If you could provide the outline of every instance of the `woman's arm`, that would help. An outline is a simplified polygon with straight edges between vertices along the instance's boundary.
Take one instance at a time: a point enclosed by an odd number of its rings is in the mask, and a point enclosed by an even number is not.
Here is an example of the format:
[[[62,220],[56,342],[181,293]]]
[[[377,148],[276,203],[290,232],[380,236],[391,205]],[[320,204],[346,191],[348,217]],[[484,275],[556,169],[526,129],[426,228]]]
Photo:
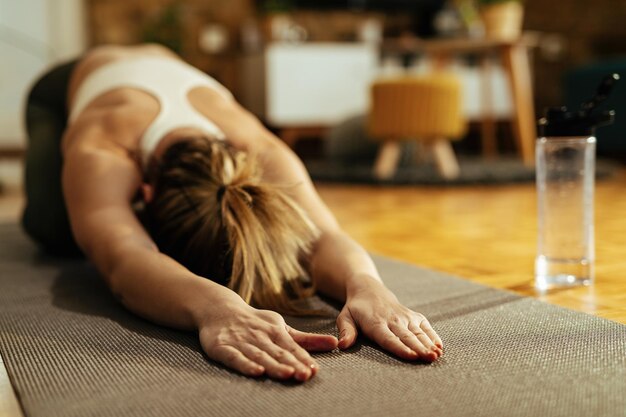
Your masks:
[[[275,139],[265,136],[257,152],[264,169],[264,176],[268,181],[292,186],[293,196],[320,229],[322,234],[316,243],[310,259],[310,272],[319,291],[346,303],[337,320],[340,336],[339,347],[346,349],[355,342],[358,328],[384,348],[405,359],[436,360],[442,353],[442,342],[424,316],[401,305],[395,296],[385,287],[371,258],[365,250],[344,232],[317,193],[303,164],[287,146]]]
[[[251,308],[234,292],[209,280],[194,274],[158,250],[133,213],[130,203],[140,184],[141,179],[134,162],[117,150],[93,144],[98,141],[83,140],[66,150],[63,177],[63,186],[73,231],[79,245],[97,267],[113,292],[128,309],[154,322],[182,329],[198,329],[201,343],[208,356],[247,375],[258,375],[265,373],[274,378],[291,378],[306,380],[316,373],[317,365],[303,347],[310,350],[330,350],[338,343],[334,337],[303,333],[287,327],[280,314]]]

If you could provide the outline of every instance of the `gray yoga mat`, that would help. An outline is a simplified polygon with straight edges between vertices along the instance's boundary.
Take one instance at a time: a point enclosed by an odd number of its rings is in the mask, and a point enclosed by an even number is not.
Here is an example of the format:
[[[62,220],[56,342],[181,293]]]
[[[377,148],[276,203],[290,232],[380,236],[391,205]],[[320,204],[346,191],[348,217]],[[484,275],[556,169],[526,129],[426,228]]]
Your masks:
[[[380,257],[375,258],[387,284],[405,304],[427,315],[445,342],[445,355],[434,364],[404,362],[386,354],[366,340],[359,340],[355,347],[346,352],[337,351],[315,355],[321,366],[320,373],[305,385],[246,378],[211,362],[201,353],[195,334],[180,332],[153,325],[129,313],[116,303],[93,269],[86,262],[57,260],[41,255],[14,225],[0,226],[0,351],[26,416],[171,416],[412,416],[425,415],[470,416],[626,416],[626,326],[536,301]],[[333,319],[288,319],[291,325],[304,330],[335,334]]]

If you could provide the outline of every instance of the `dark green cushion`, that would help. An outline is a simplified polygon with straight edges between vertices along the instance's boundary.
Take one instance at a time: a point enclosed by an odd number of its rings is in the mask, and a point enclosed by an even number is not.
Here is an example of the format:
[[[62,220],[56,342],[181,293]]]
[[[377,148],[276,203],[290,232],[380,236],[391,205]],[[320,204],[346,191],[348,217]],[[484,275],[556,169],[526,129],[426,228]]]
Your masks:
[[[596,134],[598,140],[597,149],[599,154],[610,156],[621,153],[626,154],[626,58],[621,58],[594,63],[569,71],[564,78],[565,103],[570,110],[578,109],[580,104],[593,96],[602,78],[611,73],[618,73],[622,79],[615,87],[608,99],[598,107],[598,110],[616,110],[616,119],[613,125],[598,128]]]

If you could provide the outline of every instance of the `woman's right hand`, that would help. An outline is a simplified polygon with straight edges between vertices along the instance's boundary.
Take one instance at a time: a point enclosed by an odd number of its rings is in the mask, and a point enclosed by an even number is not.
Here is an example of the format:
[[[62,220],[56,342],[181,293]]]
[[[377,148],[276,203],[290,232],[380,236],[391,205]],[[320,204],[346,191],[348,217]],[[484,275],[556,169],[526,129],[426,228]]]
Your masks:
[[[209,357],[248,376],[260,376],[264,374],[272,378],[283,380],[293,378],[299,381],[306,381],[316,374],[319,367],[307,351],[329,351],[337,347],[339,341],[333,336],[301,332],[288,326],[281,315],[273,311],[256,309],[245,304],[229,308],[222,308],[220,314],[211,314],[210,320],[198,326],[201,346]]]

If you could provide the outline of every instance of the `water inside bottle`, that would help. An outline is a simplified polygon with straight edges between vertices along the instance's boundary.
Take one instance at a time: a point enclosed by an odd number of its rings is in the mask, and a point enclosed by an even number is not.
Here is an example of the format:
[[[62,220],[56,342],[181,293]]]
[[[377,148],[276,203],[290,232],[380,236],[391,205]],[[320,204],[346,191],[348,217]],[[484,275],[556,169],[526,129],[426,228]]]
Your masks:
[[[588,258],[552,258],[544,256],[537,256],[535,264],[535,285],[538,290],[546,290],[557,287],[587,285],[591,285],[593,281],[593,261]]]

